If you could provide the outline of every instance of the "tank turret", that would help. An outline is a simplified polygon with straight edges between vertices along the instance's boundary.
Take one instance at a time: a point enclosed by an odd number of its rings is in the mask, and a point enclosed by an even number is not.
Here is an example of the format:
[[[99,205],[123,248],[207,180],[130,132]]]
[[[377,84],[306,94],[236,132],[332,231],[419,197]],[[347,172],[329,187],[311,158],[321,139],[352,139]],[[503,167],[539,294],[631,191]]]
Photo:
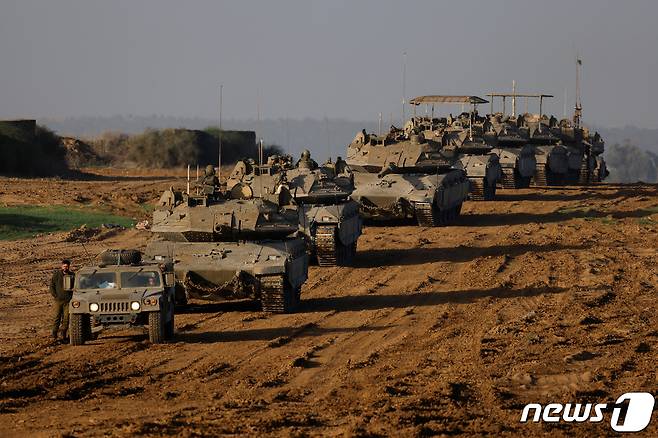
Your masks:
[[[298,216],[299,229],[306,238],[308,253],[322,266],[345,265],[350,263],[356,251],[357,240],[361,233],[361,220],[358,213],[358,204],[349,198],[354,189],[354,177],[346,163],[339,157],[334,164],[330,161],[320,166],[310,157],[310,153],[306,149],[296,165],[292,165],[292,159],[288,157],[278,157],[272,160],[265,166],[256,166],[244,161],[237,163],[226,184],[232,191],[239,187],[253,192],[253,196],[264,197],[279,193],[286,193],[288,204],[295,206]]]

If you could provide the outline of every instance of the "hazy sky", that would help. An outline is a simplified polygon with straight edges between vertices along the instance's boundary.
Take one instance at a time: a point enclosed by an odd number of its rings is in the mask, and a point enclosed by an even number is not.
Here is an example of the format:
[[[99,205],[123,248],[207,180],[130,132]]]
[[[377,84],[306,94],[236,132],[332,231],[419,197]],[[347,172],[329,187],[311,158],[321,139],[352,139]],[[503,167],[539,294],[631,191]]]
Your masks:
[[[219,84],[224,83],[224,116],[228,118],[255,118],[260,94],[262,117],[377,119],[378,112],[400,118],[402,90],[402,52],[407,52],[406,94],[483,94],[492,90],[508,90],[514,78],[520,91],[543,91],[557,95],[549,110],[562,115],[564,88],[568,89],[570,114],[573,106],[576,50],[583,58],[583,98],[585,121],[608,126],[631,125],[658,128],[658,96],[658,1],[461,1],[231,1],[51,1],[0,0],[0,118],[163,114],[190,117],[214,117],[218,114]]]

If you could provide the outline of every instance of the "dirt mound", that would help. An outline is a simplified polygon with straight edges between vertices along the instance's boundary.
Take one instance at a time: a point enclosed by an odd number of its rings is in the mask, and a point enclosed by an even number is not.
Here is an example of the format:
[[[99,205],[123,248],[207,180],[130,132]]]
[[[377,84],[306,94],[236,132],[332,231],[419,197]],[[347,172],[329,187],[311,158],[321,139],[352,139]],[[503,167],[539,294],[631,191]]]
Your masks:
[[[92,146],[76,138],[68,137],[61,137],[60,141],[66,152],[66,161],[69,167],[77,169],[86,166],[94,166],[103,164],[104,160],[96,153]]]

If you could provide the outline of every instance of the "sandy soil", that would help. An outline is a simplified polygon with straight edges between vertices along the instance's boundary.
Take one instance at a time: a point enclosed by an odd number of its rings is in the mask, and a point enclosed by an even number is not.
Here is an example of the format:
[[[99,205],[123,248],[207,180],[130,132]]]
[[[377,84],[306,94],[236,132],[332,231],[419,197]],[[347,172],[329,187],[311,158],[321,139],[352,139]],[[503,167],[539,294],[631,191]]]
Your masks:
[[[186,313],[177,315],[175,343],[151,346],[141,330],[112,332],[81,348],[49,343],[47,326],[50,298],[45,287],[51,271],[63,256],[73,258],[76,264],[108,247],[144,247],[149,233],[133,230],[101,234],[84,243],[65,241],[66,232],[0,244],[0,429],[3,435],[83,436],[263,434],[348,436],[462,434],[585,436],[612,434],[608,420],[597,424],[520,424],[521,408],[528,402],[613,402],[628,391],[658,392],[657,354],[658,348],[657,261],[658,187],[605,185],[595,187],[502,191],[500,201],[466,204],[460,224],[445,228],[420,228],[413,226],[369,226],[360,240],[356,266],[348,268],[311,268],[300,311],[290,315],[259,314],[251,302],[196,304]],[[0,179],[0,204],[28,203],[87,204],[142,218],[148,215],[142,204],[154,201],[172,181],[164,176],[142,178],[108,174],[89,181]],[[645,434],[658,435],[657,413]]]

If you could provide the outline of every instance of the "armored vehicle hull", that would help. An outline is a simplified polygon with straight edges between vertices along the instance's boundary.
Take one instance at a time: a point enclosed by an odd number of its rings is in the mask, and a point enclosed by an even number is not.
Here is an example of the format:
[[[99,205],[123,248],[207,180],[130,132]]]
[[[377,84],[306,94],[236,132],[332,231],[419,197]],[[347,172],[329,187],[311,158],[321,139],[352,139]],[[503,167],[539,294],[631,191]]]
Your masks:
[[[303,204],[299,206],[300,224],[301,231],[307,236],[308,250],[310,256],[316,258],[320,266],[349,265],[356,253],[358,238],[361,234],[362,222],[359,212],[359,204],[352,200],[336,204]]]
[[[569,159],[567,149],[561,145],[535,145],[536,168],[536,172],[533,178],[533,185],[537,186],[556,185],[561,185],[565,183],[569,169]]]
[[[534,148],[528,144],[521,147],[500,147],[493,150],[498,154],[503,174],[500,183],[503,188],[512,189],[525,188],[530,186],[530,182],[536,171],[537,163]]]
[[[484,155],[462,154],[458,155],[458,161],[454,167],[464,169],[470,182],[470,188],[469,199],[474,200],[493,200],[495,196],[497,182],[502,178],[503,172],[498,155],[494,153]]]
[[[301,287],[307,278],[308,268],[308,257],[306,253],[304,240],[300,238],[257,242],[151,242],[146,249],[147,254],[154,257],[173,257],[178,293],[177,300],[184,303],[189,299],[216,300],[255,299],[261,303],[264,311],[278,313],[293,312],[300,300]]]
[[[413,218],[422,226],[432,226],[445,225],[457,218],[461,211],[462,204],[467,197],[469,192],[470,184],[463,170],[453,170],[443,174],[390,174],[380,177],[376,174],[365,172],[354,172],[356,189],[351,196],[361,205],[361,213],[364,218],[375,220],[383,220]]]

